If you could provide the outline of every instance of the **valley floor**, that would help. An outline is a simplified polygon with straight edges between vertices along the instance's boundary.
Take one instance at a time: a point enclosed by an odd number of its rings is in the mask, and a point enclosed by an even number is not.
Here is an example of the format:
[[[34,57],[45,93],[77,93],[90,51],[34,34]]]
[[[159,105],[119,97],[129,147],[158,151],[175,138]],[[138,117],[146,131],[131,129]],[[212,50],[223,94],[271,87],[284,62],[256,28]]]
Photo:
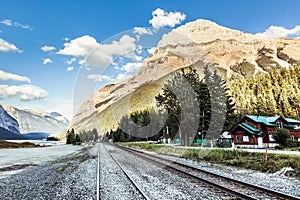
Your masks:
[[[112,146],[101,143],[94,146],[82,146],[62,145],[44,148],[24,149],[10,149],[0,150],[0,174],[0,183],[1,199],[97,199],[97,168],[98,164],[97,151],[100,151],[100,187],[99,187],[101,199],[129,199],[133,196],[136,200],[140,198],[119,169],[108,154],[110,152],[131,171],[138,182],[141,181],[141,186],[149,191],[150,196],[162,199],[192,199],[196,196],[200,199],[215,199],[218,197],[191,183],[183,183],[180,178],[167,172],[140,159],[138,159]],[[200,167],[209,171],[238,179],[243,180],[276,190],[284,192],[300,197],[300,184],[299,180],[293,178],[277,176],[273,174],[263,173],[234,167],[212,164],[205,162],[196,162],[180,158],[165,156],[161,156],[170,158],[193,166]],[[21,170],[1,171],[1,170],[18,164],[23,165],[28,164],[37,166],[29,166]],[[187,188],[193,188],[191,191]],[[103,147],[106,146],[107,150]]]

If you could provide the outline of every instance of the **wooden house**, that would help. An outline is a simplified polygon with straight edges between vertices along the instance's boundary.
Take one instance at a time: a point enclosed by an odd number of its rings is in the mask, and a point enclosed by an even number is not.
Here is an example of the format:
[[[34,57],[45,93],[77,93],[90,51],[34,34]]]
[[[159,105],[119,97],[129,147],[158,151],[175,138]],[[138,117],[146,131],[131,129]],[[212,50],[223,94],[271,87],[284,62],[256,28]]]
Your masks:
[[[290,139],[295,140],[300,140],[300,121],[295,120],[290,118],[286,118],[278,116],[260,116],[246,115],[228,131],[231,135],[232,140],[235,146],[240,147],[252,148],[273,147],[277,145],[274,140],[272,136],[278,128],[283,128],[289,130],[290,135]]]

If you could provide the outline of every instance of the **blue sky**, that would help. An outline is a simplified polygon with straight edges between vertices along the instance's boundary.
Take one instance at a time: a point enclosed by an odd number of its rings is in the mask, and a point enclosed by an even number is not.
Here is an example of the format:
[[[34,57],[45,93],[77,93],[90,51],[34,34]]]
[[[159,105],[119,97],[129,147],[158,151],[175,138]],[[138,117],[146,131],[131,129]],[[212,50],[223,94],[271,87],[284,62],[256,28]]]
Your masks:
[[[150,49],[156,45],[162,34],[168,32],[173,28],[198,19],[207,19],[227,27],[255,34],[261,33],[268,37],[295,37],[300,35],[300,11],[300,2],[296,0],[278,1],[253,1],[173,0],[97,0],[71,0],[49,0],[45,1],[31,0],[24,1],[6,0],[0,0],[0,102],[22,108],[31,108],[49,111],[58,111],[70,119],[73,112],[73,99],[78,104],[98,88],[105,84],[122,80],[135,74],[140,66],[143,59],[151,53]],[[136,53],[131,55],[130,50]]]

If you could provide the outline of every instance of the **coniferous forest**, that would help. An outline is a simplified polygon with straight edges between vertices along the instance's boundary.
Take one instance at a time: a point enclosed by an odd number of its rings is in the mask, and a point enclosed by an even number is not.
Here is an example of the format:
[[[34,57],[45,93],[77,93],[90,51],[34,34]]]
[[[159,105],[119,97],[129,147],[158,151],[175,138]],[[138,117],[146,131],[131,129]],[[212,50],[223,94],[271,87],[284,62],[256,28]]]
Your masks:
[[[299,86],[300,76],[300,67],[292,67],[288,68],[278,69],[265,74],[260,74],[253,78],[247,79],[239,79],[227,83],[218,76],[216,72],[212,73],[206,69],[204,73],[205,75],[203,79],[199,79],[199,76],[195,70],[189,69],[186,71],[179,71],[174,74],[172,78],[168,80],[163,89],[163,92],[155,98],[159,106],[169,113],[167,123],[172,139],[178,131],[178,125],[180,117],[180,108],[178,100],[169,88],[177,88],[183,89],[180,79],[181,76],[187,79],[197,94],[197,100],[199,103],[199,126],[198,131],[205,134],[210,126],[213,126],[209,122],[212,116],[211,108],[214,103],[216,110],[225,111],[226,115],[225,124],[223,125],[214,122],[213,125],[218,126],[224,126],[218,132],[227,130],[242,116],[246,114],[255,115],[260,115],[269,116],[278,115],[295,119],[300,119],[300,90]],[[149,111],[145,110],[140,112],[133,113],[129,116],[124,116],[121,121],[131,118],[134,119],[134,122],[143,126],[149,124]],[[113,132],[116,139],[122,141],[129,141],[134,138],[122,138],[119,129]],[[225,99],[220,101],[219,95],[214,93],[221,90],[226,91]],[[156,138],[163,134],[162,130],[159,134],[153,137]],[[219,98],[211,99],[211,95]],[[159,114],[152,110],[153,115]],[[221,113],[215,113],[218,115],[224,115]],[[226,104],[220,104],[221,101]],[[190,123],[190,119],[187,119],[188,122]],[[206,83],[210,83],[208,86]]]
[[[263,115],[267,116],[278,115],[292,118],[299,119],[300,105],[300,90],[299,86],[300,76],[300,67],[299,66],[295,67],[291,67],[287,69],[286,68],[275,70],[265,74],[261,74],[253,78],[249,79],[241,79],[230,82],[228,85],[229,90],[228,91],[230,96],[234,99],[236,112],[242,114]]]

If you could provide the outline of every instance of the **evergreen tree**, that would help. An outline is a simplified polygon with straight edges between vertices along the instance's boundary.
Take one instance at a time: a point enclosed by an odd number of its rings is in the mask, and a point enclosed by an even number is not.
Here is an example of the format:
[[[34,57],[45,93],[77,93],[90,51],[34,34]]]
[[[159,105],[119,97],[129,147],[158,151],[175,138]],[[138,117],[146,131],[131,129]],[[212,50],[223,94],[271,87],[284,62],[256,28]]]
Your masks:
[[[294,118],[299,120],[300,102],[300,66],[296,66],[285,69],[271,71],[269,74],[262,74],[255,77],[251,79],[243,80],[236,80],[232,81],[229,85],[230,93],[234,100],[236,104],[236,108],[237,112],[242,114],[261,115],[271,116],[274,115],[278,115],[286,117]]]
[[[286,147],[287,142],[289,134],[289,131],[285,129],[277,129],[275,133],[272,136],[276,142],[280,144],[282,147]]]
[[[205,84],[200,80],[199,75],[195,72],[197,71],[190,68],[186,71],[183,70],[175,72],[172,76],[171,79],[167,80],[166,84],[164,85],[162,94],[156,95],[156,100],[159,107],[163,108],[168,113],[168,117],[166,125],[168,126],[172,137],[176,136],[177,131],[180,138],[184,139],[184,146],[189,144],[188,140],[196,135],[197,130],[191,131],[191,125],[196,124],[196,129],[199,127],[199,119],[201,116],[200,112],[193,116],[195,107],[199,108],[199,105],[206,106],[203,104],[199,103],[202,96],[204,98],[201,99],[202,103],[207,103],[204,96],[209,96],[199,93],[206,91]],[[173,91],[180,92],[181,100],[180,102],[178,98]],[[182,113],[182,107],[180,106],[184,106],[186,113]],[[185,84],[189,84],[193,91],[190,91],[189,87]],[[204,117],[202,120],[204,123]]]

